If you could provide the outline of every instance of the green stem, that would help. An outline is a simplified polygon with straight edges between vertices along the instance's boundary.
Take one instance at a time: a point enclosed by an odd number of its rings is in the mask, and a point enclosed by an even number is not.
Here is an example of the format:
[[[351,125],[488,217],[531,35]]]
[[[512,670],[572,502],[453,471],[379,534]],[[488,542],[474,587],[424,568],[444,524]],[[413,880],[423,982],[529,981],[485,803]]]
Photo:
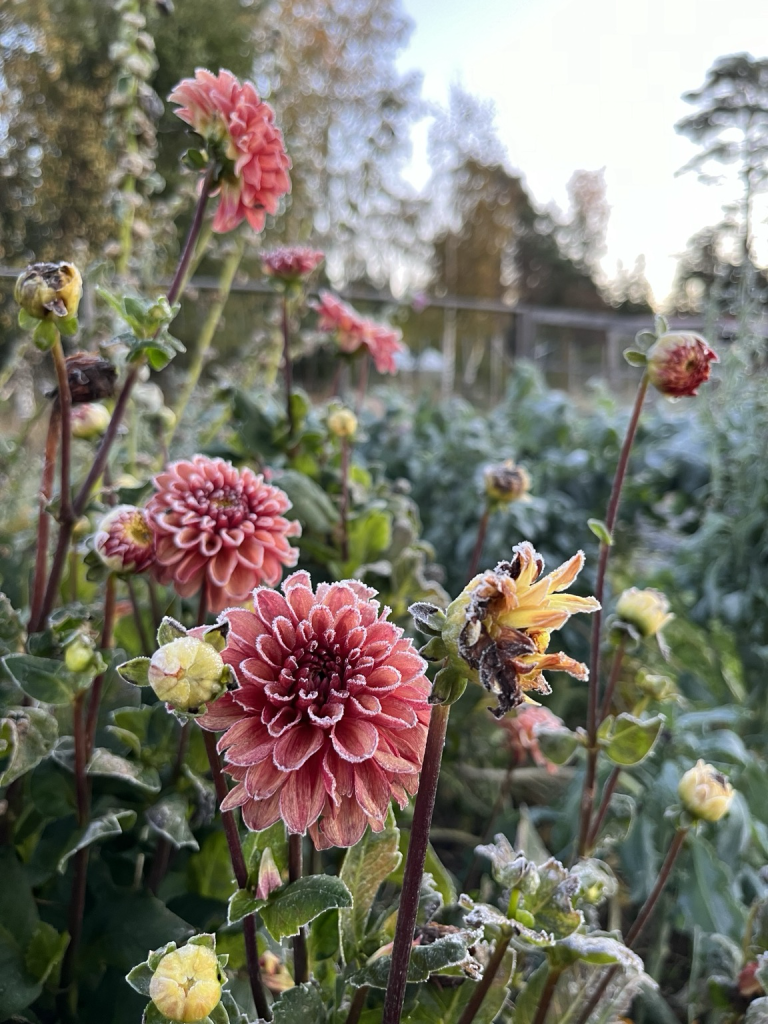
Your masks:
[[[588,736],[587,762],[581,802],[578,848],[579,857],[584,855],[591,824],[594,796],[598,752],[597,741],[600,668],[600,645],[602,621],[602,606],[592,617],[590,675],[589,679],[587,728]],[[631,450],[649,383],[648,375],[644,373],[639,385],[626,435],[622,446],[609,500],[605,522],[609,535],[613,535],[623,486]],[[603,542],[600,546],[595,589],[595,597],[601,606],[603,602],[606,573],[611,546]]]
[[[245,246],[245,235],[241,234],[237,240],[235,246],[225,261],[221,273],[217,292],[198,337],[193,358],[187,371],[186,379],[173,410],[176,415],[176,420],[166,439],[169,446],[202,374],[206,358],[231,290],[234,279],[243,257]]]
[[[399,1024],[404,1000],[422,879],[449,715],[451,705],[435,705],[432,710],[419,786],[415,804],[392,953],[390,971],[383,1011],[382,1024]]]

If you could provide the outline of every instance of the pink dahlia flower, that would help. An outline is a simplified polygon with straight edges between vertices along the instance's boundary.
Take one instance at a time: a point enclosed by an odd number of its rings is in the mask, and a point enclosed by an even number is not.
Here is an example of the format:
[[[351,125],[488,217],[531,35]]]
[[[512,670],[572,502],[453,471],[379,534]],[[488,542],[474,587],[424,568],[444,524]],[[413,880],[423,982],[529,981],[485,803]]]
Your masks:
[[[261,255],[264,272],[270,276],[290,282],[300,280],[309,276],[324,260],[324,253],[304,247],[282,247]]]
[[[148,502],[146,512],[155,532],[158,575],[163,582],[172,582],[180,596],[190,596],[205,586],[209,610],[220,611],[228,605],[245,601],[254,587],[261,583],[276,584],[281,578],[283,566],[295,566],[299,551],[289,545],[288,537],[300,535],[300,525],[281,516],[292,506],[286,494],[246,468],[240,471],[224,460],[195,455],[191,460],[174,462],[153,480],[157,491]]]
[[[199,721],[206,729],[227,730],[218,743],[226,753],[227,771],[238,781],[222,805],[225,810],[241,806],[245,825],[258,832],[282,818],[290,832],[302,834],[308,830],[317,848],[353,846],[369,824],[374,831],[382,831],[392,796],[402,807],[417,789],[430,713],[430,684],[424,674],[425,664],[401,629],[390,622],[373,597],[376,592],[357,581],[321,584],[314,593],[307,572],[296,572],[283,582],[283,595],[262,587],[253,592],[254,612],[234,608],[223,615],[230,626],[223,658],[237,674],[240,687],[223,695]]]
[[[155,563],[155,538],[145,511],[137,507],[128,505],[119,505],[110,510],[102,519],[93,540],[94,548],[105,565],[113,572],[132,574],[142,573]]]
[[[348,354],[355,353],[365,346],[373,359],[378,372],[394,374],[396,370],[395,355],[404,350],[400,331],[361,316],[351,307],[327,291],[321,291],[316,308],[319,315],[318,326],[320,330],[335,334],[338,346],[341,351]]]
[[[228,162],[218,184],[221,197],[213,223],[213,230],[222,233],[232,230],[244,219],[257,231],[263,230],[266,213],[275,214],[281,197],[290,191],[289,169],[291,165],[280,130],[274,125],[274,110],[261,100],[251,82],[242,83],[228,71],[222,70],[217,76],[204,69],[197,69],[194,79],[182,79],[169,96],[169,101],[182,104],[175,112]]]

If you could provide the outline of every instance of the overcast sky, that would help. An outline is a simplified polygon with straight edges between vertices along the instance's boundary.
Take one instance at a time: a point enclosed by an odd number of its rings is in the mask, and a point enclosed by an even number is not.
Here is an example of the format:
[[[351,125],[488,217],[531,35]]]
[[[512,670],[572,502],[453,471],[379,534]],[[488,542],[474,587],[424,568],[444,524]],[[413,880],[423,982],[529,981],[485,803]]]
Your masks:
[[[565,185],[575,169],[605,168],[611,214],[605,270],[612,275],[619,259],[631,268],[639,254],[645,254],[648,277],[658,301],[663,301],[671,286],[676,259],[692,233],[718,220],[726,189],[699,184],[693,173],[676,178],[675,173],[697,150],[674,131],[674,123],[690,109],[679,97],[684,91],[700,86],[711,63],[722,54],[747,50],[757,57],[768,56],[768,10],[765,0],[493,0],[403,0],[404,8],[416,24],[401,64],[424,71],[424,97],[445,103],[452,80],[496,104],[499,134],[508,151],[511,166],[522,172],[536,201],[566,206]],[[412,178],[422,185],[425,170],[424,127],[416,135]]]

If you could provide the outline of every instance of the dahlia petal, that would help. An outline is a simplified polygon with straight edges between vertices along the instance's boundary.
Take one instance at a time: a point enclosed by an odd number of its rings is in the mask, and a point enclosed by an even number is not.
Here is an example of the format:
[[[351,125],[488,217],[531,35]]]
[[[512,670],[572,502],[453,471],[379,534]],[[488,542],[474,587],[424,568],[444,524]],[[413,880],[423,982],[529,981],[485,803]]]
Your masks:
[[[381,741],[373,756],[373,760],[380,765],[382,769],[388,773],[403,774],[412,774],[414,770],[413,764],[407,760],[385,749]]]
[[[332,612],[337,613],[349,606],[355,607],[356,603],[356,596],[353,590],[347,585],[343,583],[331,585],[323,601]]]
[[[320,830],[324,840],[328,845],[343,848],[354,846],[363,836],[367,823],[366,817],[358,803],[354,799],[344,798],[333,815],[325,815],[321,822]]]
[[[273,705],[266,705],[262,713],[262,723],[267,726],[270,736],[276,738],[280,737],[287,731],[298,724],[302,718],[301,712],[297,708],[290,706],[277,707]]]
[[[258,801],[250,800],[243,805],[242,812],[243,822],[250,831],[262,831],[276,822],[280,817],[280,793],[278,792],[265,800]]]
[[[267,799],[277,792],[285,782],[286,774],[275,767],[273,760],[269,759],[248,768],[245,776],[244,785],[248,798],[259,800]]]
[[[324,743],[324,735],[322,731],[314,726],[307,724],[300,724],[290,729],[278,739],[273,754],[274,764],[283,770],[289,772],[294,771],[301,767]]]
[[[356,763],[370,758],[375,751],[378,744],[378,731],[374,725],[362,719],[353,720],[345,715],[334,727],[331,733],[331,737],[334,748],[342,759]]]
[[[208,705],[205,714],[197,719],[198,724],[203,728],[209,731],[221,731],[227,729],[242,718],[242,710],[228,691],[215,701]]]
[[[230,811],[241,806],[248,801],[249,795],[243,783],[239,783],[231,789],[220,805],[220,811]]]
[[[369,759],[355,767],[355,796],[365,814],[379,821],[383,820],[386,816],[390,800],[390,787],[382,770],[373,760]]]
[[[211,560],[208,565],[208,574],[209,578],[214,585],[218,587],[226,587],[238,562],[238,557],[236,549],[229,547],[222,547],[219,540],[219,550]]]
[[[306,834],[308,827],[318,819],[326,803],[326,795],[319,763],[315,765],[309,764],[289,775],[280,795],[280,812],[290,833]]]
[[[275,639],[289,652],[294,649],[296,642],[296,632],[293,625],[289,619],[284,617],[279,617],[274,620],[272,628]]]
[[[417,723],[417,717],[415,711],[411,705],[389,694],[382,697],[381,704],[381,711],[375,720],[392,728],[413,728]]]
[[[257,763],[269,756],[274,746],[275,741],[269,734],[265,726],[255,717],[250,716],[242,718],[219,739],[218,748],[220,752],[227,751],[226,757],[227,763],[243,766],[247,766]]]
[[[259,587],[254,594],[254,611],[266,628],[271,628],[275,619],[281,617],[290,621],[295,618],[292,608],[285,598],[275,591],[267,588]]]

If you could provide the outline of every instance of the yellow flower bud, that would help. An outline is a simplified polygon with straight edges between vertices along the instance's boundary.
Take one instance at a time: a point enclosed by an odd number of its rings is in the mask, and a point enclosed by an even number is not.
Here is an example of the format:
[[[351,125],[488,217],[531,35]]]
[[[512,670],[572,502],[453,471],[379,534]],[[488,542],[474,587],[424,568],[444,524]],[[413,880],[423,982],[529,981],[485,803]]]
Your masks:
[[[674,616],[669,612],[669,603],[667,598],[662,592],[650,588],[646,589],[630,588],[622,593],[617,604],[616,611],[619,618],[635,628],[640,635],[645,638],[656,635]]]
[[[150,982],[149,994],[157,1009],[167,1017],[185,1023],[200,1021],[211,1013],[220,1002],[222,980],[216,955],[212,949],[197,944],[189,944],[165,955],[160,962]]]
[[[328,427],[330,432],[340,439],[349,439],[353,438],[357,430],[358,423],[357,418],[353,412],[346,408],[337,408],[330,413],[328,417]]]
[[[194,711],[202,705],[215,699],[223,693],[226,688],[227,671],[223,660],[214,647],[202,640],[185,635],[162,646],[152,656],[148,671],[148,682],[158,697],[179,711]]]
[[[696,818],[712,822],[718,821],[728,812],[735,792],[728,780],[711,765],[700,759],[695,766],[686,772],[681,778],[678,789],[679,796],[686,810]]]
[[[93,647],[83,636],[79,635],[67,644],[65,651],[65,663],[68,670],[74,673],[81,673],[86,671],[93,665],[95,652]]]
[[[503,463],[486,467],[484,474],[484,482],[486,495],[490,501],[500,504],[508,504],[521,499],[526,496],[530,488],[530,478],[525,468],[508,460]]]
[[[111,415],[105,406],[99,403],[84,403],[73,408],[71,414],[71,431],[73,437],[84,440],[95,440],[103,436],[109,426]]]
[[[14,295],[16,301],[26,313],[40,320],[68,319],[76,315],[82,294],[82,279],[79,271],[73,264],[66,262],[59,263],[32,263],[17,279]]]

